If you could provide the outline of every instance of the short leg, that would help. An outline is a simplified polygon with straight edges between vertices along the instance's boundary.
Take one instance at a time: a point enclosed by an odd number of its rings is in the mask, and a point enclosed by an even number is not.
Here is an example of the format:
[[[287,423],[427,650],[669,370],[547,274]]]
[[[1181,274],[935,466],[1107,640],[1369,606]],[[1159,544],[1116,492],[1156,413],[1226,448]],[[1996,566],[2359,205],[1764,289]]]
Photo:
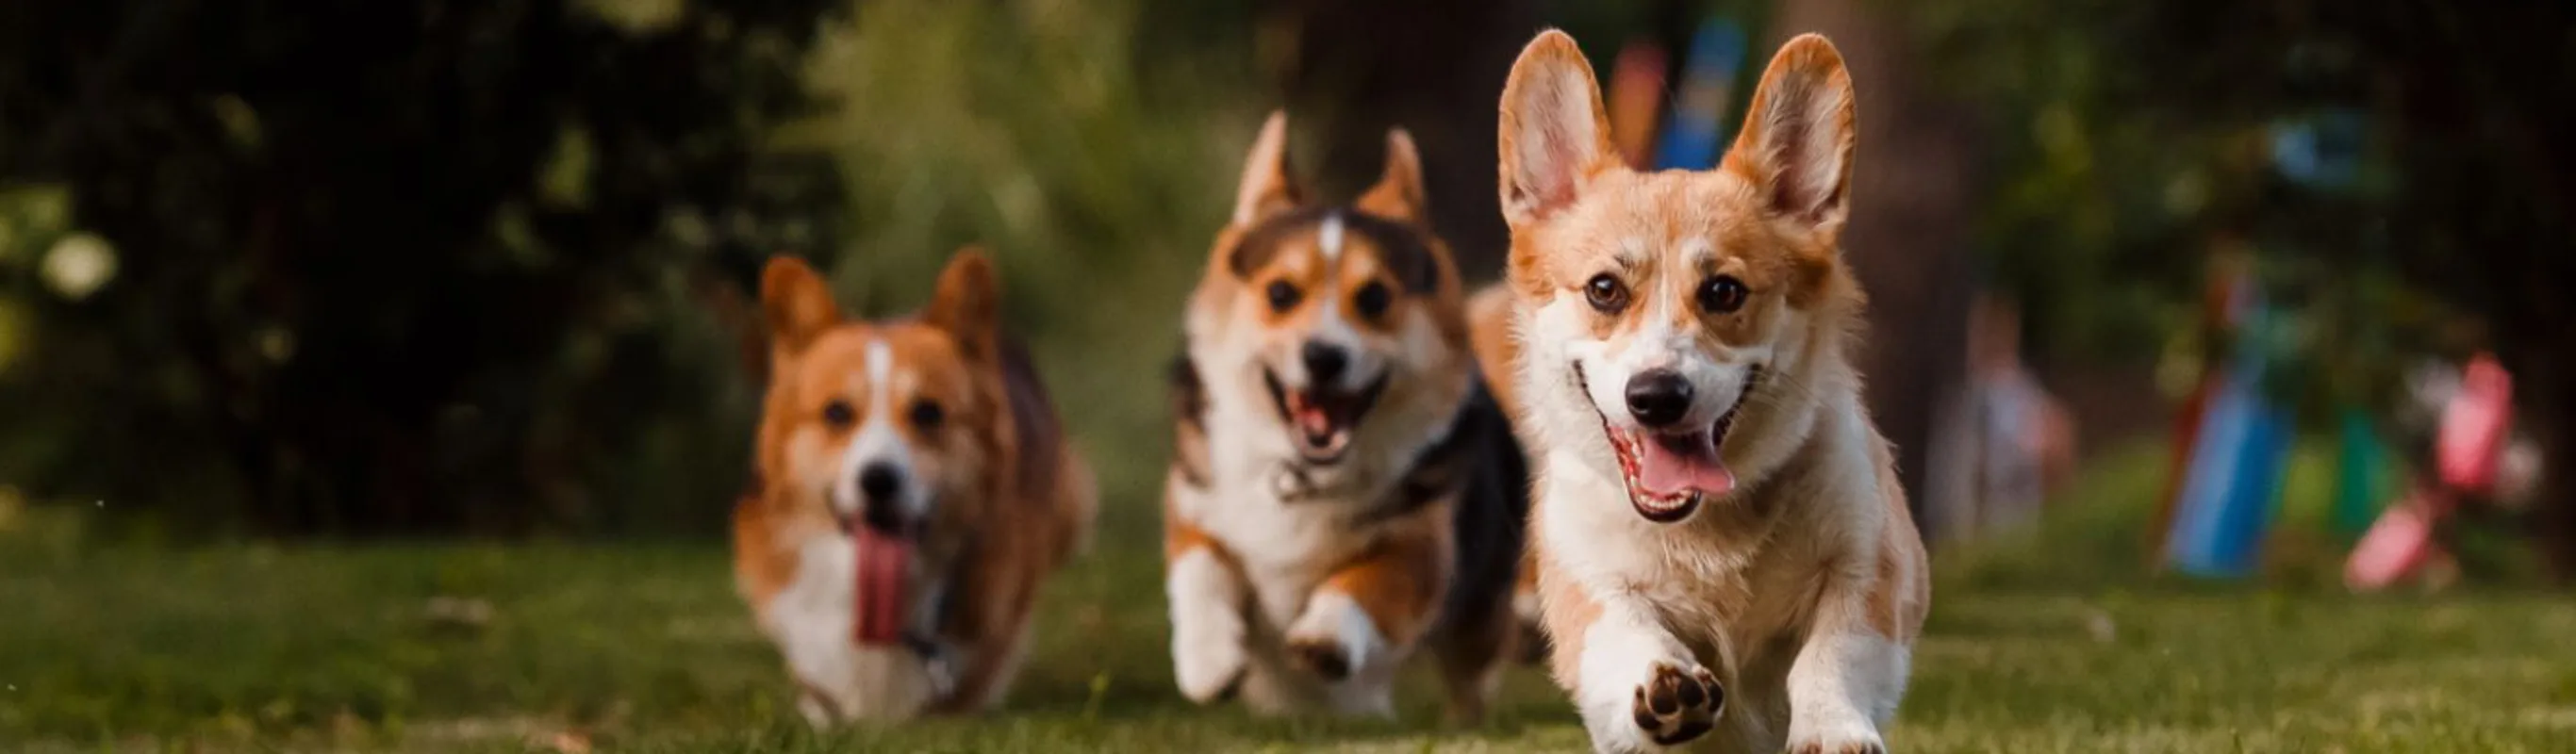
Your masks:
[[[1649,606],[1623,595],[1597,596],[1585,592],[1584,587],[1543,576],[1542,585],[1556,677],[1570,690],[1596,750],[1603,752],[1651,752],[1697,740],[1711,731],[1724,707],[1725,691],[1715,674],[1696,660],[1693,655],[1671,632],[1654,620]]]
[[[1904,688],[1909,662],[1909,649],[1894,637],[1881,634],[1864,618],[1867,607],[1858,590],[1869,584],[1844,582],[1823,589],[1817,609],[1817,622],[1790,669],[1787,687],[1792,708],[1788,751],[1798,754],[1882,754],[1886,750],[1879,728],[1891,717]]]
[[[1925,556],[1887,462],[1882,459],[1879,483],[1889,524],[1879,535],[1875,548],[1852,548],[1872,557],[1843,561],[1843,567],[1829,570],[1818,593],[1813,625],[1789,672],[1788,689],[1792,712],[1788,751],[1824,754],[1885,752],[1880,728],[1890,722],[1903,695],[1910,667],[1910,645],[1920,632],[1929,598]]]
[[[1304,610],[1287,629],[1286,640],[1290,658],[1303,669],[1331,682],[1398,661],[1424,633],[1447,583],[1448,543],[1429,516],[1423,516],[1420,525],[1401,528],[1334,572],[1311,595]]]
[[[1227,696],[1242,679],[1246,666],[1246,590],[1222,547],[1183,523],[1168,523],[1166,587],[1172,625],[1172,650],[1176,681],[1184,696],[1197,703],[1207,703]]]

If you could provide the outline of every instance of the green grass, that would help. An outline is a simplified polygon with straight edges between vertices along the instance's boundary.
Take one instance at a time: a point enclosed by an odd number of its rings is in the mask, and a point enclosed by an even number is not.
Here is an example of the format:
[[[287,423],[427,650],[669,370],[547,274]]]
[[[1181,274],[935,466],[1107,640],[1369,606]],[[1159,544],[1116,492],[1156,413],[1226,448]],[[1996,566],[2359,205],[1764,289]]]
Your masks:
[[[1006,711],[981,718],[815,736],[793,715],[783,674],[730,592],[725,552],[710,545],[433,544],[336,547],[239,546],[181,551],[87,546],[55,516],[0,520],[0,750],[522,750],[568,734],[610,751],[1199,751],[1206,750],[1503,751],[1580,749],[1583,737],[1557,693],[1537,672],[1516,671],[1494,722],[1473,732],[1437,728],[1429,680],[1415,677],[1401,722],[1271,722],[1184,704],[1170,688],[1150,513],[1142,498],[1120,499],[1096,553],[1049,591],[1038,649]],[[2100,467],[2041,531],[2024,540],[1941,554],[1935,606],[1894,742],[1906,751],[2546,751],[2576,740],[2576,605],[2559,596],[2520,591],[2377,599],[2339,596],[2288,569],[2262,587],[2197,585],[2143,574],[2138,518],[2155,459],[2137,452]]]

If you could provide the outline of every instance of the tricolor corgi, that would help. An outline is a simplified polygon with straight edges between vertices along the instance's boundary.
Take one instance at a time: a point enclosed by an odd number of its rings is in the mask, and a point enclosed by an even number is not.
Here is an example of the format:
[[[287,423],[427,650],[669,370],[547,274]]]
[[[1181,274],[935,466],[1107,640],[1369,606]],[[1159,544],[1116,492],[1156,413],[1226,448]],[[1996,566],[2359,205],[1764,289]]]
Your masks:
[[[1689,745],[1729,752],[1876,752],[1907,683],[1911,650],[1929,602],[1925,555],[1892,470],[1890,451],[1863,407],[1851,357],[1864,300],[1837,247],[1847,210],[1855,132],[1853,87],[1837,49],[1818,35],[1792,39],[1768,65],[1738,139],[1717,170],[1640,173],[1616,160],[1594,74],[1570,36],[1547,30],[1522,51],[1501,98],[1499,191],[1512,239],[1508,274],[1517,424],[1536,471],[1532,542],[1555,679],[1571,693],[1597,750],[1627,752]]]
[[[1022,347],[1000,329],[996,283],[988,260],[972,249],[958,254],[939,278],[933,301],[918,319],[872,322],[845,320],[820,276],[799,260],[774,258],[763,273],[762,296],[772,351],[770,383],[758,432],[753,487],[735,506],[734,533],[736,584],[801,688],[800,711],[816,725],[984,709],[1002,697],[1022,657],[1038,585],[1085,543],[1094,507],[1093,477],[1066,440],[1058,418]]]
[[[1448,714],[1461,722],[1480,717],[1514,640],[1511,595],[1523,542],[1527,476],[1506,420],[1484,390],[1468,340],[1463,289],[1447,249],[1429,228],[1417,152],[1404,131],[1390,132],[1383,177],[1352,205],[1305,204],[1287,169],[1285,115],[1273,113],[1249,153],[1231,221],[1218,235],[1205,275],[1187,305],[1184,352],[1173,368],[1177,448],[1167,476],[1165,505],[1167,578],[1176,680],[1187,698],[1205,703],[1235,691],[1257,712],[1389,715],[1397,667],[1419,646],[1431,647],[1450,686]]]

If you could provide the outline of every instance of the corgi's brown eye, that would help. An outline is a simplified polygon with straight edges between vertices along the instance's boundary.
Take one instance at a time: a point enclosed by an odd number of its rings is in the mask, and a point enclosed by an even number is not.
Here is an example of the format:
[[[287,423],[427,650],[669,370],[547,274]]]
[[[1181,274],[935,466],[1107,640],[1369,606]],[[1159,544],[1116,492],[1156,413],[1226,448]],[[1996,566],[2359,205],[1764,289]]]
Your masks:
[[[1284,313],[1297,305],[1301,298],[1301,293],[1294,285],[1284,280],[1274,280],[1266,287],[1266,295],[1270,306],[1276,312]]]
[[[1585,285],[1585,292],[1588,302],[1596,309],[1604,313],[1614,313],[1623,309],[1629,302],[1629,289],[1617,278],[1607,273],[1602,273],[1591,278]]]
[[[1749,290],[1740,280],[1731,276],[1719,275],[1705,280],[1696,293],[1697,304],[1705,310],[1714,313],[1731,313],[1741,308],[1748,298]]]
[[[920,432],[931,432],[938,430],[945,421],[945,412],[942,406],[934,401],[926,398],[917,400],[909,408],[909,420]]]
[[[1353,304],[1358,314],[1364,318],[1374,319],[1385,313],[1391,303],[1391,294],[1383,282],[1371,281],[1359,289],[1353,296]]]
[[[822,413],[822,418],[828,426],[837,429],[845,428],[851,425],[855,420],[855,410],[848,402],[841,400],[834,400],[825,406]]]

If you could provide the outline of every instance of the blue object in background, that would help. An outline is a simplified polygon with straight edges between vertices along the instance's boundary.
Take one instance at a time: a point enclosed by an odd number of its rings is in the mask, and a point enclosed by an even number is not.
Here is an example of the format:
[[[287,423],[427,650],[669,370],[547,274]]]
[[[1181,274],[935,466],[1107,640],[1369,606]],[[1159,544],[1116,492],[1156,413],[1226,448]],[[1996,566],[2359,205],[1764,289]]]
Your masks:
[[[2285,412],[2261,395],[2264,360],[2257,346],[2239,356],[2209,405],[2199,441],[2190,462],[2166,552],[2167,561],[2184,573],[2206,577],[2239,578],[2256,571],[2292,445],[2293,429]],[[2259,304],[2246,316],[2247,331],[2260,333],[2266,319]]]
[[[1654,164],[1657,169],[1705,170],[1715,165],[1725,135],[1722,122],[1733,101],[1732,94],[1748,47],[1744,30],[1728,18],[1710,18],[1697,31],[1684,59],[1684,66],[1660,139]]]
[[[2324,110],[2302,117],[2280,121],[2271,126],[2270,150],[2275,169],[2286,178],[2311,188],[2332,191],[2350,190],[2360,183],[2370,123],[2366,115],[2349,107]]]

